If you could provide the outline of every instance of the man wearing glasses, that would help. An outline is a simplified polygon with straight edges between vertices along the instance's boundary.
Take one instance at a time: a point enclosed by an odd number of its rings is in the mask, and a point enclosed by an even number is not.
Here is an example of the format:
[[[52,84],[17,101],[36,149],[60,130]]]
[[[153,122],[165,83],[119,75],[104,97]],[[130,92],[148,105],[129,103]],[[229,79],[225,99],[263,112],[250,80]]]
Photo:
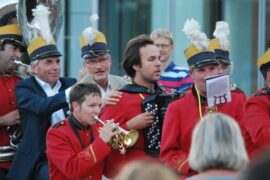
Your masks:
[[[173,62],[172,61],[172,54],[174,49],[174,45],[173,38],[171,32],[165,29],[157,29],[150,34],[150,38],[152,39],[159,50],[161,63],[161,69],[162,71],[160,79],[158,82],[159,85],[175,90],[181,93],[192,86],[193,82],[193,81],[190,77],[188,71],[188,69],[178,66]]]
[[[83,32],[80,39],[81,51],[81,57],[82,55],[84,65],[88,74],[81,79],[80,83],[95,83],[99,88],[102,94],[103,102],[106,100],[107,103],[112,103],[118,100],[110,98],[112,95],[117,96],[121,96],[121,93],[117,91],[112,91],[120,89],[124,85],[128,83],[123,77],[117,76],[109,74],[110,70],[111,63],[111,59],[110,52],[107,45],[106,39],[103,33],[91,27],[87,27]],[[92,40],[91,37],[95,37]],[[107,99],[112,99],[111,101]]]

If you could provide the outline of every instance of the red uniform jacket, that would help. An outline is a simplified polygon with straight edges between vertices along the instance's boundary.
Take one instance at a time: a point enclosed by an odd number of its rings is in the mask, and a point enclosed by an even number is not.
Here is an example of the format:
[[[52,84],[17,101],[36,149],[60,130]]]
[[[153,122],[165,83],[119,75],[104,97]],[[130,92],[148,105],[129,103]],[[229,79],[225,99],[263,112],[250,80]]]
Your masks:
[[[197,98],[194,94],[194,92],[191,92],[180,99],[173,102],[169,105],[167,109],[163,126],[161,145],[161,150],[160,159],[164,162],[178,171],[182,175],[188,176],[192,175],[192,173],[188,161],[188,156],[191,144],[192,131],[197,123],[199,122],[200,117]],[[217,111],[228,115],[232,117],[237,121],[240,126],[244,138],[247,146],[251,146],[249,136],[243,124],[244,118],[244,107],[243,94],[236,92],[232,92],[232,101],[225,104],[217,105]],[[202,104],[202,113],[205,114],[207,103],[205,100]]]
[[[135,116],[141,113],[142,113],[142,103],[143,97],[147,97],[149,95],[147,94],[137,94],[133,93],[122,92],[122,96],[120,100],[117,104],[118,105],[108,105],[104,107],[100,116],[101,120],[108,120],[113,119],[118,123],[125,129],[127,129],[126,126],[126,122]],[[137,160],[141,158],[150,158],[150,156],[146,155],[145,151],[144,150],[144,144],[143,131],[139,129],[139,137],[136,143],[131,147],[127,149],[126,154],[122,155],[117,151],[112,152],[108,157],[106,161],[106,176],[113,178],[119,171],[124,164],[133,160]]]
[[[246,104],[246,125],[247,129],[251,136],[253,142],[258,150],[265,148],[270,146],[270,96],[269,92],[270,93],[268,89],[265,88],[260,90],[254,95],[249,98]]]
[[[74,132],[67,118],[65,121],[62,121],[53,127],[49,129],[47,136],[47,154],[49,167],[50,179],[53,180],[63,180],[70,179],[74,180],[79,179],[81,180],[86,179],[100,180],[103,174],[104,162],[105,157],[111,152],[111,148],[102,140],[98,136],[98,132],[96,128],[92,127],[94,139],[94,142],[91,138],[91,134],[89,129],[77,128],[77,131],[82,141],[86,148],[82,148],[82,147],[78,138]]]
[[[16,106],[15,89],[16,84],[20,79],[20,78],[16,76],[0,76],[0,116],[2,116],[18,108]],[[0,126],[0,146],[5,146],[10,145],[9,139],[10,141],[9,135],[6,129],[6,126],[2,126],[1,128]],[[8,169],[9,168],[11,163],[9,162],[0,162],[0,168],[4,168]]]

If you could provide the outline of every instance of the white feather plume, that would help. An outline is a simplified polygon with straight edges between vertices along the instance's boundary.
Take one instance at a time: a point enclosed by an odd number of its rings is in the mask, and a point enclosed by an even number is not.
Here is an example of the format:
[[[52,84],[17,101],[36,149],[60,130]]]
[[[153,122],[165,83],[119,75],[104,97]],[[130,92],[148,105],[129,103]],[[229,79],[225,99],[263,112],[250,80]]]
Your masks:
[[[86,44],[89,44],[90,46],[94,44],[96,36],[97,36],[98,32],[97,30],[92,27],[90,27],[86,28],[83,32],[83,36]]]
[[[230,33],[229,27],[227,22],[223,21],[220,21],[216,22],[216,27],[214,33],[213,32],[214,37],[218,39],[219,41],[219,42],[221,49],[227,49],[228,47],[229,42],[228,37]]]
[[[38,29],[41,35],[47,43],[48,45],[51,41],[52,37],[50,28],[49,17],[50,12],[48,7],[45,6],[41,4],[37,6],[36,7],[36,8],[32,10],[34,18],[32,22],[32,25],[37,29]]]
[[[200,30],[200,26],[198,22],[196,20],[192,19],[190,20],[188,19],[185,23],[183,28],[182,31],[184,32],[188,39],[190,39],[192,44],[194,44],[198,50],[204,50],[208,49],[209,40],[208,39],[205,33],[201,32]]]
[[[97,14],[92,14],[90,17],[90,27],[86,28],[83,32],[83,36],[86,44],[89,44],[90,46],[94,44],[95,43],[95,39],[98,33],[98,29],[97,31],[94,27],[93,29],[94,24],[99,18]]]
[[[93,26],[94,26],[94,24],[99,18],[99,16],[95,13],[91,15],[90,18],[90,25]]]

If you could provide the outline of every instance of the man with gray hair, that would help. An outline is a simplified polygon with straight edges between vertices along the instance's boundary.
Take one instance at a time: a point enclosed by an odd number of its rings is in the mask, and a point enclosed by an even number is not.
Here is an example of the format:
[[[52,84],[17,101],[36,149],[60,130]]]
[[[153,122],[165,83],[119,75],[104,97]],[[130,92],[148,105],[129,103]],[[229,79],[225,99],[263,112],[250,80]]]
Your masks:
[[[187,68],[184,68],[177,65],[172,61],[172,56],[174,48],[175,48],[172,33],[169,31],[165,29],[157,29],[150,34],[150,37],[158,48],[160,55],[161,67],[162,73],[161,71],[160,79],[158,82],[159,85],[175,90],[181,93],[182,92],[191,87],[193,83],[193,81],[190,77]]]

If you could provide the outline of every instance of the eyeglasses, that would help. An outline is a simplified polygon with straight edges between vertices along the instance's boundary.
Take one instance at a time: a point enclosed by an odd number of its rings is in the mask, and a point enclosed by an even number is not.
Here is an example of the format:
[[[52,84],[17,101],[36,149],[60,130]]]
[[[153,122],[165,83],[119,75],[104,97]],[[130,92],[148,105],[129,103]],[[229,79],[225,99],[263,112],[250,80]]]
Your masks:
[[[85,64],[92,66],[96,66],[98,64],[102,65],[106,64],[109,59],[109,55],[107,53],[106,55],[100,56],[99,57],[86,59],[84,60]]]
[[[160,46],[161,49],[165,49],[171,46],[169,43],[169,45],[167,44],[155,44],[155,45],[158,49]]]

